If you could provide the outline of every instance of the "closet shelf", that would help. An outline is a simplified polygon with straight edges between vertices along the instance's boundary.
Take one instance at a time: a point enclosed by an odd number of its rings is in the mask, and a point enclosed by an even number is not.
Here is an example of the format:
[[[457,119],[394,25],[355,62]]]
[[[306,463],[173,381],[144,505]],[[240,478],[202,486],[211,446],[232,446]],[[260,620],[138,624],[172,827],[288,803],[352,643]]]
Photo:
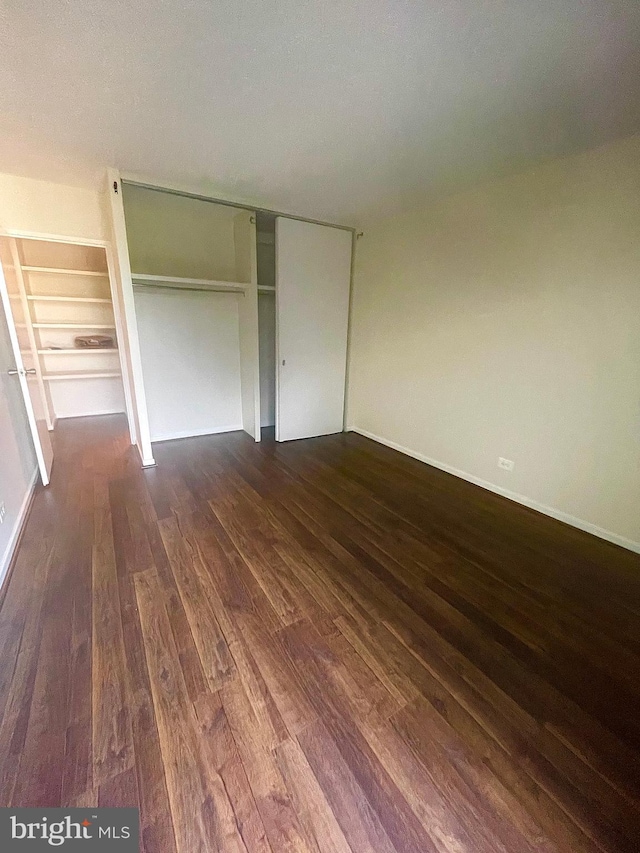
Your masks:
[[[275,293],[275,289],[276,290],[275,286],[258,285],[258,291],[261,292],[270,292]]]
[[[91,276],[108,278],[108,272],[102,272],[86,270],[82,270],[59,268],[55,268],[32,266],[23,266],[20,268],[24,271],[34,273],[63,274],[68,275]]]
[[[76,354],[91,355],[111,353],[118,353],[118,347],[104,347],[100,348],[96,347],[90,348],[77,348],[55,349],[38,349],[38,353],[42,355],[55,355],[59,354],[66,355]]]
[[[89,303],[111,304],[111,299],[107,298],[72,296],[35,295],[31,294],[26,297],[30,301],[70,302]]]
[[[70,380],[96,379],[111,378],[117,378],[121,376],[120,371],[83,371],[51,373],[43,374],[43,379],[49,382],[53,381]]]
[[[132,273],[132,279],[133,283],[138,285],[162,287],[180,289],[193,289],[228,292],[244,292],[247,287],[247,283],[191,278],[187,278],[171,276],[163,276]]]
[[[115,329],[115,324],[101,324],[91,323],[32,323],[33,328],[60,329]]]

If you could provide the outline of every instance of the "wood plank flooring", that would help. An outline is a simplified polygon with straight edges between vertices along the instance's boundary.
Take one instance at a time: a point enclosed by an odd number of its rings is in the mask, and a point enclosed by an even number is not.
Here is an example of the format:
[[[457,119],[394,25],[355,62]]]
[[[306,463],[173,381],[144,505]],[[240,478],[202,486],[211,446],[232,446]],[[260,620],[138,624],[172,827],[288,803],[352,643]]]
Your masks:
[[[270,438],[257,445],[240,433],[157,444],[157,469],[142,471],[126,439],[124,420],[113,416],[59,422],[53,483],[36,497],[0,612],[0,805],[26,806],[140,806],[143,853],[614,853],[640,850],[640,558],[350,433],[279,445]]]

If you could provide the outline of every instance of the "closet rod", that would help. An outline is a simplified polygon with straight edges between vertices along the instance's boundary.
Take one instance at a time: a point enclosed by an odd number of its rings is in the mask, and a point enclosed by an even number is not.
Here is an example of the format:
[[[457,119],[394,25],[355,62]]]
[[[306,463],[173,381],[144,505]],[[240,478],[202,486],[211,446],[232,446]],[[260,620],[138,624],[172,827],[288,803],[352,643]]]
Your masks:
[[[158,291],[170,290],[178,292],[184,292],[221,293],[236,295],[245,295],[245,288],[235,288],[229,287],[225,288],[188,286],[184,286],[164,284],[138,282],[134,281],[133,284],[134,289],[148,289]]]
[[[260,207],[202,195],[181,190],[149,184],[138,180],[121,177],[121,184],[139,187],[158,192],[167,193],[173,195],[231,207],[256,213],[262,213],[294,220],[341,229],[355,234],[356,228],[304,217]]]

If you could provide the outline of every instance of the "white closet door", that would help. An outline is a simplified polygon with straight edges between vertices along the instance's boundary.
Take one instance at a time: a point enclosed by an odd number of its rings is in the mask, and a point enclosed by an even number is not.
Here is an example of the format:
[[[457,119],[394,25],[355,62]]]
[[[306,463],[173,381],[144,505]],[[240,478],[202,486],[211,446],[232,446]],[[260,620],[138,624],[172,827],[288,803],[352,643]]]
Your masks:
[[[43,399],[39,382],[38,358],[27,331],[30,325],[28,317],[28,304],[17,271],[19,260],[14,246],[12,251],[8,241],[4,239],[0,242],[0,303],[4,309],[15,364],[8,370],[19,384],[22,393],[39,469],[43,485],[48,485],[53,461],[53,450],[47,424],[46,405]]]
[[[352,237],[351,231],[279,217],[276,222],[277,379],[276,440],[283,441],[341,432],[343,428]]]

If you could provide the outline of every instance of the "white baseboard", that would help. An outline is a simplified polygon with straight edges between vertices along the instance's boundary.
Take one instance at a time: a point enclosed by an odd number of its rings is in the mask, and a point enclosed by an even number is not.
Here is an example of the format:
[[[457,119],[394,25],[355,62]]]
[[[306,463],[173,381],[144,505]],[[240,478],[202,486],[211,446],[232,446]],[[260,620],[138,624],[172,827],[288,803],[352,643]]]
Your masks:
[[[109,407],[109,409],[99,410],[92,410],[91,412],[65,413],[61,414],[56,417],[55,424],[60,420],[80,418],[102,416],[120,414],[126,414],[121,408],[114,409]]]
[[[4,551],[0,559],[0,590],[4,583],[9,566],[13,557],[15,548],[26,519],[38,478],[38,469],[35,468],[18,513],[14,527]]]
[[[509,490],[449,465],[412,450],[397,443],[355,426],[350,426],[348,429],[383,445],[387,446],[413,458],[507,498],[581,530],[592,534],[636,553],[640,553],[640,542],[634,541],[552,507],[547,506],[518,493]]]
[[[151,438],[152,443],[161,442],[182,438],[195,437],[238,431],[242,431],[242,423],[233,425],[211,428],[205,428],[201,430],[189,430],[179,431],[175,433],[158,435]]]

